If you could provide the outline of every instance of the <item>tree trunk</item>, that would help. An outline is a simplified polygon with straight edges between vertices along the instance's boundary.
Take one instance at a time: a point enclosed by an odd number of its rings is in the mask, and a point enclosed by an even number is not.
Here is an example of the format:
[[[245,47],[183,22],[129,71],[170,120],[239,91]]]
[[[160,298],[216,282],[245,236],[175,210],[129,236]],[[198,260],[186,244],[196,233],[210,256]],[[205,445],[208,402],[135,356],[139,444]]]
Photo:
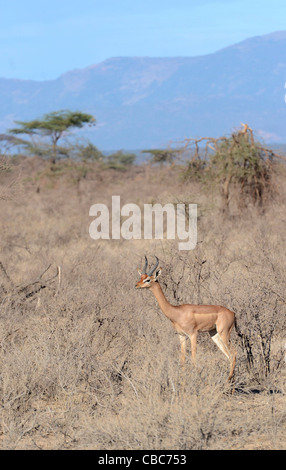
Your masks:
[[[59,140],[60,136],[56,135],[52,138],[53,145],[52,146],[52,153],[50,158],[51,168],[53,170],[54,170],[54,166],[56,162],[57,148],[57,141]]]
[[[230,191],[230,185],[232,177],[230,174],[225,180],[222,185],[222,211],[224,214],[228,214],[229,212]]]

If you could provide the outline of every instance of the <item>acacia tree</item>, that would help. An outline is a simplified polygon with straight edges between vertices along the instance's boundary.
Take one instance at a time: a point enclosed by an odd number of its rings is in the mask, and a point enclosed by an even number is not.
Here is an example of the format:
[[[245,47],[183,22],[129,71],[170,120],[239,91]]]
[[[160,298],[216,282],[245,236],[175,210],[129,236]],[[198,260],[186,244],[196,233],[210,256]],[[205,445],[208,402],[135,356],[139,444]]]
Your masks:
[[[19,127],[11,129],[8,131],[13,134],[26,134],[30,136],[37,135],[44,137],[49,137],[52,143],[51,163],[53,164],[56,162],[57,150],[57,145],[59,140],[63,135],[66,132],[74,128],[82,128],[84,124],[88,124],[92,125],[95,124],[95,119],[92,115],[76,111],[76,112],[68,110],[62,110],[49,113],[44,115],[42,119],[37,119],[30,121],[14,121]]]
[[[271,179],[272,173],[272,155],[270,151],[261,147],[258,143],[254,141],[253,132],[246,124],[243,129],[231,135],[231,137],[220,142],[210,160],[210,174],[220,182],[223,201],[223,212],[229,212],[230,192],[231,185],[239,190],[239,203],[241,208],[246,207],[249,202],[262,206],[265,200],[272,193],[272,183]]]
[[[205,137],[198,139],[187,139],[186,144],[183,150],[194,150],[185,172],[187,178],[196,177],[201,181],[218,183],[220,187],[222,199],[222,212],[230,214],[230,207],[231,193],[236,192],[237,203],[241,209],[246,208],[249,202],[263,207],[264,202],[273,192],[272,176],[273,164],[273,158],[284,158],[275,153],[271,150],[261,146],[254,138],[252,129],[245,123],[243,129],[233,133],[230,137],[221,137],[217,138]]]

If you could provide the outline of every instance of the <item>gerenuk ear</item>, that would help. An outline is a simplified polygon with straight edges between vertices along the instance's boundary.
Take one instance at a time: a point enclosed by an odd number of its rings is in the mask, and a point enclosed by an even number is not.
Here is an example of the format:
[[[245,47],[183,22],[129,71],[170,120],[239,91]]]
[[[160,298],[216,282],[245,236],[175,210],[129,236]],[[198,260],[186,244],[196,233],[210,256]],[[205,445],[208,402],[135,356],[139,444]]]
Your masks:
[[[160,268],[156,271],[155,276],[155,280],[157,280],[157,279],[161,274],[161,268]]]

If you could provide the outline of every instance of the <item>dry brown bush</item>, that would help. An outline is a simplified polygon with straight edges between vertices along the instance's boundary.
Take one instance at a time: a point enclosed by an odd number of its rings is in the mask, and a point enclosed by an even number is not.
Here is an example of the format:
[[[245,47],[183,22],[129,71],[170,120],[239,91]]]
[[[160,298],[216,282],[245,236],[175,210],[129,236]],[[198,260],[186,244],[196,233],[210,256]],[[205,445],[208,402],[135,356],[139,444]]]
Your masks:
[[[29,166],[29,180],[24,181],[25,198],[1,202],[1,261],[7,275],[0,271],[1,298],[0,311],[0,351],[1,449],[285,449],[286,407],[285,339],[286,306],[284,267],[285,263],[285,213],[286,199],[283,176],[278,181],[280,199],[262,214],[250,207],[244,218],[221,219],[216,205],[197,183],[183,184],[175,169],[136,168],[119,175],[111,170],[104,173],[89,173],[79,186],[63,179],[52,185]],[[90,206],[98,201],[111,205],[111,196],[120,194],[123,203],[190,201],[199,203],[198,245],[194,251],[179,252],[176,241],[94,241],[88,236]],[[151,292],[136,292],[137,269],[142,263],[144,253],[159,256],[162,268],[161,285],[169,301],[175,304],[183,302],[222,304],[236,312],[238,333],[233,330],[232,341],[238,352],[237,365],[232,386],[227,385],[228,362],[205,333],[199,337],[197,365],[193,366],[189,357],[184,371],[179,366],[179,341],[169,321],[162,315]],[[57,279],[30,297],[20,295],[12,286],[33,283],[51,262],[53,273],[61,265],[61,284]],[[23,161],[23,174],[31,163]]]

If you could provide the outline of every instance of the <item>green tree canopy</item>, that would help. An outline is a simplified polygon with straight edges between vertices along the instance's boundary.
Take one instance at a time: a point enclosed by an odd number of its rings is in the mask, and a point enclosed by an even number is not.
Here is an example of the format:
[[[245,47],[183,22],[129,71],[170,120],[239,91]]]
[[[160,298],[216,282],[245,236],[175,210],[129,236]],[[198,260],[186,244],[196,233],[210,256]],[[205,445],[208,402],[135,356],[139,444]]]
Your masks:
[[[104,166],[107,168],[110,168],[123,171],[125,170],[129,167],[133,165],[136,159],[136,155],[133,153],[128,152],[126,153],[120,150],[114,153],[113,153],[105,158],[105,162]]]
[[[45,137],[49,137],[52,142],[52,146],[53,150],[52,155],[52,162],[55,163],[56,157],[57,143],[64,133],[74,128],[82,128],[84,124],[88,124],[92,125],[95,124],[95,119],[92,115],[76,111],[76,112],[68,110],[61,110],[45,114],[42,119],[37,119],[30,121],[14,121],[19,127],[8,130],[10,133],[15,134],[39,135]]]

